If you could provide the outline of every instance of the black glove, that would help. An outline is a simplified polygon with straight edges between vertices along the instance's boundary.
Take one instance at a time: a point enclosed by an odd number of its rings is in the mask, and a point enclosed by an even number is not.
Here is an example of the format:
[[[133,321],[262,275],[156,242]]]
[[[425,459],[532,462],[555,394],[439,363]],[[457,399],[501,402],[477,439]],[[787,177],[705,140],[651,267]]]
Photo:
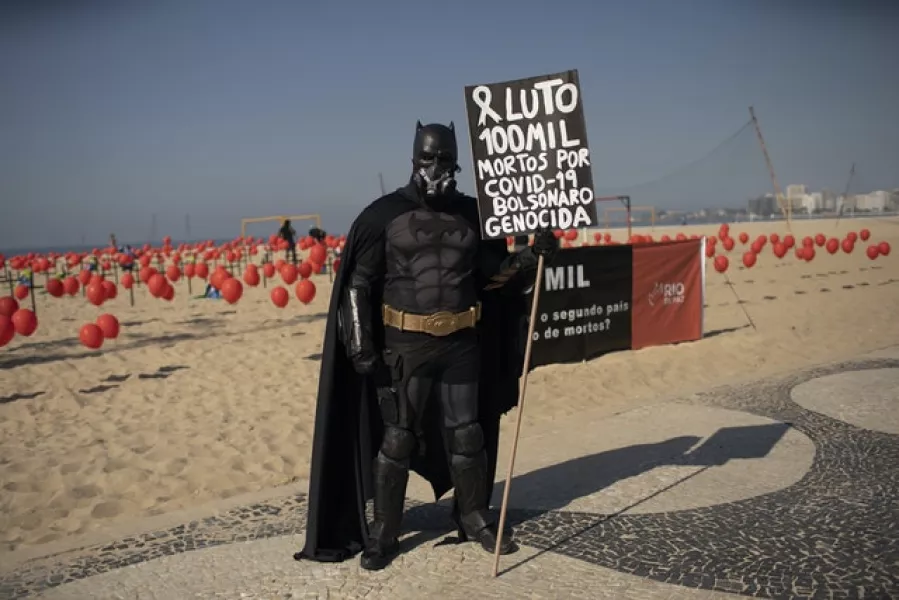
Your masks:
[[[361,375],[374,375],[383,369],[383,363],[378,353],[372,351],[356,354],[350,357],[352,363],[355,371]]]
[[[538,229],[534,235],[534,240],[533,244],[519,251],[516,258],[516,263],[519,270],[528,271],[536,269],[539,257],[543,255],[545,264],[551,262],[560,244],[551,229]]]
[[[545,228],[536,230],[534,235],[533,250],[537,256],[543,256],[545,261],[549,262],[555,254],[559,247],[559,243],[552,230]]]

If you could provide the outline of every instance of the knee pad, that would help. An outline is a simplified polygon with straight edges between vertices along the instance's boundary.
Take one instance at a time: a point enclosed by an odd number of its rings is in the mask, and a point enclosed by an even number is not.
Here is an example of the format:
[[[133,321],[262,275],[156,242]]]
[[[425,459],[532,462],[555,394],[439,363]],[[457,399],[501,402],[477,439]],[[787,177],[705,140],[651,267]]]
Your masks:
[[[396,427],[386,427],[380,449],[387,458],[397,461],[403,461],[409,458],[412,454],[415,448],[417,440],[413,432],[409,430]]]
[[[465,424],[453,430],[450,445],[450,450],[453,455],[474,456],[483,450],[485,445],[483,430],[478,422]]]

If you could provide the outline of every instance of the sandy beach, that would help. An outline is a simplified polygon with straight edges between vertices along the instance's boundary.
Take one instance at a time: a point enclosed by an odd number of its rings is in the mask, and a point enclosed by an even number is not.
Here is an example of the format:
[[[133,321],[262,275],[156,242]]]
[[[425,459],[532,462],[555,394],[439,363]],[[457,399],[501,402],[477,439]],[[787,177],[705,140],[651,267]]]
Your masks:
[[[222,300],[190,299],[185,281],[175,282],[176,296],[171,304],[151,297],[142,286],[133,308],[124,293],[98,309],[80,297],[56,299],[38,296],[39,330],[30,338],[18,337],[0,352],[0,561],[14,553],[112,528],[123,522],[291,483],[301,483],[308,473],[319,357],[330,288],[327,276],[315,276],[317,295],[307,306],[293,298],[284,310],[273,306],[267,289],[245,287],[243,299],[233,307]],[[698,342],[610,354],[587,363],[538,368],[531,377],[523,426],[525,433],[563,416],[590,410],[590,419],[623,412],[663,398],[833,360],[895,344],[899,338],[899,218],[793,222],[796,239],[819,233],[839,237],[868,228],[873,242],[888,241],[894,252],[871,262],[865,255],[866,243],[858,242],[853,254],[828,255],[822,248],[810,264],[789,255],[777,260],[767,246],[753,269],[738,268],[744,247],[738,243],[731,256],[730,285],[707,262],[706,338]],[[106,311],[119,317],[122,335],[96,352],[79,345],[78,328]],[[732,224],[731,236],[787,233],[784,223]],[[717,225],[653,229],[652,234],[715,234]],[[613,230],[616,239],[623,240],[623,230]],[[514,413],[504,420],[508,430]],[[750,327],[744,307],[756,326]]]

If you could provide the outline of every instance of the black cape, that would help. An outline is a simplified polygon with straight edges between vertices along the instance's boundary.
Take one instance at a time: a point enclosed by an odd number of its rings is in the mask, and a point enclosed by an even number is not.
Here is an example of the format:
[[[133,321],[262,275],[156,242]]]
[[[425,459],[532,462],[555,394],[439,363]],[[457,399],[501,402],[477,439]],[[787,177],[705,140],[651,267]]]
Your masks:
[[[375,201],[360,214],[349,231],[333,287],[325,332],[314,429],[305,547],[294,557],[323,562],[341,562],[361,551],[368,534],[364,503],[372,497],[372,465],[381,442],[383,426],[371,378],[358,375],[347,357],[337,329],[337,310],[349,275],[354,268],[359,247],[383,234],[387,224],[400,215],[419,206],[402,188]],[[488,479],[491,494],[495,475],[500,416],[517,404],[519,379],[523,362],[522,317],[528,310],[526,296],[511,289],[482,292],[482,319],[479,326],[482,349],[479,419],[484,431],[489,465]],[[438,418],[439,408],[436,402],[429,402],[424,419],[425,455],[414,455],[411,468],[431,483],[437,501],[452,488],[443,429]],[[508,253],[504,240],[480,241],[479,262],[487,272],[497,268]],[[460,211],[479,235],[480,230],[476,200],[460,195]],[[380,319],[380,289],[372,292],[373,314]],[[383,324],[377,323],[375,329],[382,331]]]

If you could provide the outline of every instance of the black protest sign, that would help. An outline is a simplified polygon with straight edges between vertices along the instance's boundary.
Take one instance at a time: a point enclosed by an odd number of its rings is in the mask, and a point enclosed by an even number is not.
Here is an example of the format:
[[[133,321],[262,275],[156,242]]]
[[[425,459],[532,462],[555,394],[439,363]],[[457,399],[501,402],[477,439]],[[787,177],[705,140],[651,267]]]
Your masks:
[[[591,167],[582,100],[577,70],[506,82],[465,87],[465,96],[483,238],[490,239],[531,233],[540,228],[567,229],[595,226],[597,219]]]
[[[533,337],[532,366],[582,361],[611,351],[631,349],[632,264],[632,245],[571,248],[558,252],[551,264],[545,267]]]

